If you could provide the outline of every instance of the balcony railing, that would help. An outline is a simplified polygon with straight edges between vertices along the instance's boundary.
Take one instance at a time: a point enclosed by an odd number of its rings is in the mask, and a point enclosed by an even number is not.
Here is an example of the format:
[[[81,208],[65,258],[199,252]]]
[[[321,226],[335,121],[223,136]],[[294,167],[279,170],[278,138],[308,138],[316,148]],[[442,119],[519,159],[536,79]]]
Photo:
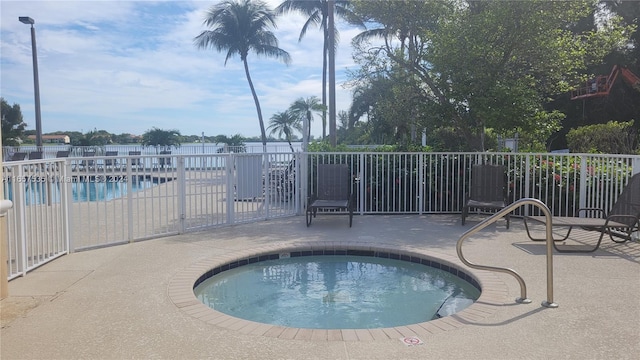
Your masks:
[[[574,215],[578,208],[597,207],[608,210],[632,174],[640,171],[640,156],[622,155],[493,153],[384,153],[364,152],[316,153],[253,153],[175,154],[75,157],[3,162],[3,184],[5,197],[11,199],[15,205],[7,214],[9,279],[19,276],[66,253],[266,219],[302,214],[307,197],[315,187],[315,168],[318,163],[345,163],[350,165],[357,214],[429,214],[460,213],[465,192],[469,190],[471,165],[478,163],[504,164],[507,171],[508,195],[512,201],[522,198],[537,198],[544,202],[555,215]],[[521,207],[515,215],[523,215],[535,209]]]

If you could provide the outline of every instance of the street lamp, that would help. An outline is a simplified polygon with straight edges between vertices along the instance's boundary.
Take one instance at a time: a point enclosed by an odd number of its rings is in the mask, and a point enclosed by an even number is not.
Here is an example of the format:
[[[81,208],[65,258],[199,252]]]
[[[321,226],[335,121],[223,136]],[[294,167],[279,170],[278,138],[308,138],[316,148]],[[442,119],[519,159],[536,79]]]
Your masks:
[[[36,145],[38,151],[42,151],[42,136],[41,119],[40,96],[39,86],[38,67],[37,58],[36,41],[34,23],[35,23],[34,19],[25,16],[23,17],[19,17],[19,21],[25,24],[31,25],[31,42],[32,48],[33,70],[34,86],[35,108],[36,130]]]

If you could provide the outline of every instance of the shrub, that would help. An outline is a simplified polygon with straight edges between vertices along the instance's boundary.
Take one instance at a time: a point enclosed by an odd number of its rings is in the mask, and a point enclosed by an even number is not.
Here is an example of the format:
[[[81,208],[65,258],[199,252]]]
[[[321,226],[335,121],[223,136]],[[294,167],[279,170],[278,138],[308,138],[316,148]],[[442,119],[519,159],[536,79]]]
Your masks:
[[[605,124],[597,124],[579,127],[575,129],[571,129],[567,135],[567,143],[572,152],[577,153],[598,153],[621,154],[630,154],[637,153],[638,139],[638,135],[636,131],[633,127],[633,120],[626,122],[611,121]]]

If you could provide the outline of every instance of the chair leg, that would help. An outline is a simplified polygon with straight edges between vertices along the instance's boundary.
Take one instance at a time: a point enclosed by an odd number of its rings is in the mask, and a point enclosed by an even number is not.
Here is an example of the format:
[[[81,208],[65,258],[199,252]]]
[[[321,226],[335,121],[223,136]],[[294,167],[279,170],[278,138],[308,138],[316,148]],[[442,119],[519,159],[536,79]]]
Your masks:
[[[616,243],[624,243],[628,241],[631,241],[631,236],[633,232],[637,230],[632,227],[630,227],[626,229],[626,236],[622,236],[618,237],[613,234],[610,230],[606,230],[611,240]]]
[[[468,210],[469,209],[465,206],[463,206],[462,213],[461,225],[465,225],[465,221],[467,216]]]
[[[311,223],[313,214],[313,212],[311,208],[308,208],[306,212],[306,223],[307,227],[309,227]]]
[[[581,250],[561,249],[556,246],[555,242],[551,243],[557,252],[562,253],[588,253],[595,252],[599,247],[603,239],[604,235],[605,232],[609,232],[605,229],[602,229],[599,239],[597,243],[593,248],[586,250]],[[566,246],[569,248],[572,246]]]
[[[546,241],[546,238],[534,238],[531,233],[529,229],[528,224],[526,217],[524,219],[524,224],[527,235],[531,241]],[[568,238],[572,231],[573,227],[571,226],[564,237],[560,239],[555,239],[554,237],[554,242],[560,242],[564,241]]]

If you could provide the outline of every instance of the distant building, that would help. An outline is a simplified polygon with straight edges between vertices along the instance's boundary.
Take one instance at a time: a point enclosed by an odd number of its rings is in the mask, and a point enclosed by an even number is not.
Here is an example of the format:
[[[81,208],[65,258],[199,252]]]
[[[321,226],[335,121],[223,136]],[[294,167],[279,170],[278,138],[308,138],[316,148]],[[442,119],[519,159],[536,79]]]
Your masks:
[[[42,135],[42,139],[43,143],[58,143],[69,144],[70,142],[70,137],[67,135]],[[28,139],[35,141],[36,140],[36,136],[34,135],[30,135],[29,134]]]

